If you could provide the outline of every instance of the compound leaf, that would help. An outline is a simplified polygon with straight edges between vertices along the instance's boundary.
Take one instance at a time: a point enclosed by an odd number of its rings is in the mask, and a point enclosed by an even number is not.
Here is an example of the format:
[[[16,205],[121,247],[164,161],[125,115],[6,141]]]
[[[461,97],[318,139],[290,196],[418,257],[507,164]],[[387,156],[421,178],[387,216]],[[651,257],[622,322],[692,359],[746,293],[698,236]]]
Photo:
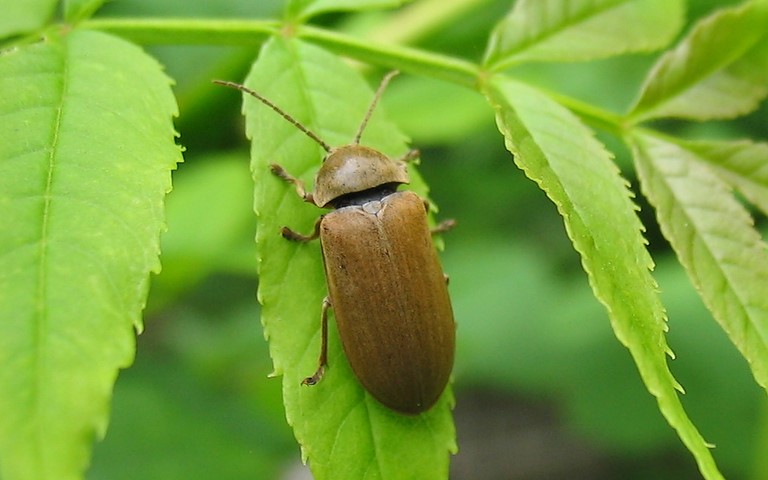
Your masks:
[[[503,77],[498,77],[486,94],[496,111],[498,126],[516,163],[553,201],[564,219],[567,232],[579,254],[595,295],[607,308],[615,335],[629,350],[650,393],[656,397],[660,410],[695,457],[703,474],[710,479],[722,478],[704,441],[684,411],[676,391],[681,388],[672,376],[666,362],[666,355],[671,354],[664,335],[667,328],[665,313],[658,297],[657,285],[650,273],[653,263],[645,247],[641,225],[635,214],[630,192],[607,152],[573,114],[535,89]]]

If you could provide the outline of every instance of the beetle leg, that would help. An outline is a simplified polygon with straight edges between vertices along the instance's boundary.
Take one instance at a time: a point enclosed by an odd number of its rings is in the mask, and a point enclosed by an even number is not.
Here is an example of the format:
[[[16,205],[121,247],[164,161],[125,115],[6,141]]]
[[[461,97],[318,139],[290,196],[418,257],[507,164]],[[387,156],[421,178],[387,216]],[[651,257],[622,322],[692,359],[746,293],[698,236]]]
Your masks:
[[[327,312],[331,304],[328,296],[323,299],[321,318],[321,351],[318,364],[318,368],[313,375],[304,379],[301,383],[303,385],[315,385],[322,379],[327,365],[327,350],[328,316]]]
[[[452,229],[456,226],[456,220],[452,219],[448,219],[443,221],[434,227],[430,229],[430,233],[433,234],[443,233],[448,231]],[[426,212],[429,212],[430,204],[428,200],[422,199]]]
[[[417,149],[412,149],[408,151],[408,152],[398,159],[395,161],[406,163],[414,160],[419,157],[420,153],[421,152]]]
[[[293,185],[297,193],[305,202],[314,203],[314,199],[312,193],[306,191],[304,184],[301,180],[291,175],[281,166],[277,164],[270,164],[269,167],[272,173],[285,181]]]
[[[314,240],[318,238],[320,233],[320,228],[321,222],[323,217],[321,216],[316,222],[314,228],[313,233],[309,235],[304,235],[294,231],[288,227],[284,226],[281,230],[281,234],[285,239],[298,242],[305,243]]]
[[[443,233],[448,231],[452,229],[456,226],[456,220],[452,219],[448,219],[443,221],[431,229],[430,231],[432,234]]]

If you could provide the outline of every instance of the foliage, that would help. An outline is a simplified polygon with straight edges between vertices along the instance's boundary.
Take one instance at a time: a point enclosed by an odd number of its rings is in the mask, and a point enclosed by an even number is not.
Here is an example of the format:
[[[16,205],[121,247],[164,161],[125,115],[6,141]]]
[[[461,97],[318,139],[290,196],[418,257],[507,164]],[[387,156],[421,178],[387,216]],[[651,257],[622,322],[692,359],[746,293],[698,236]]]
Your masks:
[[[340,58],[345,57],[423,77],[395,81],[362,140],[394,157],[408,150],[407,138],[387,116],[413,135],[439,143],[471,143],[471,130],[489,121],[491,110],[515,165],[543,191],[559,212],[595,298],[605,307],[614,335],[629,351],[642,381],[706,478],[723,478],[693,413],[668,365],[667,308],[675,300],[661,297],[644,233],[651,218],[639,218],[626,152],[630,151],[640,189],[653,207],[659,225],[704,304],[748,365],[757,386],[768,388],[768,253],[751,213],[768,214],[767,144],[750,140],[690,135],[694,122],[735,119],[757,110],[768,93],[768,2],[755,0],[709,12],[657,58],[644,56],[643,84],[608,79],[636,100],[605,106],[595,75],[579,90],[579,69],[668,47],[685,25],[683,0],[521,0],[476,31],[489,37],[484,55],[449,44],[462,34],[451,31],[468,12],[498,12],[480,0],[455,1],[443,15],[424,15],[444,8],[441,2],[425,0],[383,14],[377,10],[401,6],[398,0],[287,0],[282,18],[273,4],[249,13],[252,19],[217,20],[208,12],[186,18],[167,18],[157,11],[136,19],[96,0],[63,1],[57,19],[51,2],[15,3],[5,0],[0,31],[6,38],[0,58],[0,363],[0,478],[82,478],[93,439],[105,435],[111,391],[118,371],[133,361],[150,272],[158,272],[159,238],[167,211],[170,231],[163,241],[164,274],[158,277],[149,301],[153,312],[174,311],[171,305],[214,271],[258,276],[261,317],[275,375],[281,376],[284,412],[316,478],[447,478],[449,454],[456,451],[450,388],[433,410],[414,418],[398,415],[377,404],[358,384],[345,361],[335,329],[331,328],[330,368],[320,387],[304,388],[298,382],[314,369],[319,347],[319,311],[325,290],[319,246],[284,243],[276,233],[282,224],[308,232],[319,212],[268,173],[267,164],[276,160],[309,184],[322,154],[316,144],[254,99],[244,98],[245,131],[251,142],[251,173],[257,222],[255,262],[248,240],[251,219],[243,207],[246,189],[240,154],[194,152],[197,133],[212,150],[227,141],[211,132],[212,110],[235,96],[207,82],[213,76],[245,81],[334,146],[350,141],[373,94],[361,71]],[[474,383],[542,392],[569,385],[574,418],[610,423],[611,411],[577,414],[582,399],[618,387],[580,384],[566,351],[573,353],[580,339],[600,337],[581,320],[567,323],[571,294],[541,262],[505,273],[503,284],[486,280],[513,250],[527,259],[528,246],[504,247],[508,233],[497,222],[498,242],[456,241],[474,264],[445,252],[458,321],[457,387]],[[541,209],[516,209],[527,201],[524,184],[495,173],[482,177],[482,149],[475,145],[461,155],[444,209],[485,198],[480,215],[466,218],[470,233],[490,216],[491,198],[503,203],[505,215],[540,221]],[[181,159],[172,120],[177,113],[171,84],[153,55],[174,72],[174,56],[143,51],[134,44],[240,45],[221,62],[195,54],[191,63],[211,65],[197,85],[178,69],[181,143],[190,145],[187,166],[173,178],[179,190],[167,199],[171,171]],[[199,322],[172,329],[168,348],[190,353],[190,363],[202,378],[215,378],[219,368],[205,363],[210,348],[231,356],[225,365],[263,365],[233,345],[244,337]],[[511,286],[524,291],[546,275],[530,298],[537,320],[509,319]],[[275,466],[245,462],[229,458],[230,475],[274,474]],[[530,360],[532,339],[568,346],[549,358]],[[240,393],[264,408],[264,426],[282,408],[242,386]],[[234,306],[224,314],[247,332],[248,318]],[[441,177],[427,149],[422,167],[428,179]],[[281,446],[286,433],[271,425],[263,436]],[[134,389],[132,416],[140,418],[147,405]],[[177,470],[159,465],[146,476],[177,476]],[[217,226],[209,230],[197,212],[209,211]],[[427,187],[415,173],[412,189],[426,196]],[[600,435],[619,438],[623,429],[614,424]],[[563,297],[563,308],[549,308],[549,298]],[[504,293],[472,304],[502,286]],[[226,402],[221,407],[238,413],[243,407]],[[700,326],[683,324],[691,338]],[[97,454],[93,472],[105,471]],[[461,283],[462,271],[476,284]],[[519,340],[518,350],[503,348]],[[203,473],[189,464],[190,475]]]

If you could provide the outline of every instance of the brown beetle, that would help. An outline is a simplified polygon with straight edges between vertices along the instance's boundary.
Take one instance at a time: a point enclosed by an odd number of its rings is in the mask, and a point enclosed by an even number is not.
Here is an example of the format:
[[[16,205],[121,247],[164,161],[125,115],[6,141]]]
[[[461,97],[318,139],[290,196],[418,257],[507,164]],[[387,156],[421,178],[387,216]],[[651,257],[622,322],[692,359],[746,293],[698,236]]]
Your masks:
[[[393,160],[376,150],[359,144],[361,135],[376,104],[388,82],[397,72],[385,76],[352,143],[334,148],[262,96],[244,86],[230,82],[216,82],[248,93],[266,104],[322,146],[328,153],[315,178],[315,193],[307,192],[300,181],[275,164],[270,166],[273,173],[293,185],[302,199],[319,207],[336,209],[318,218],[312,235],[304,236],[284,226],[281,234],[288,240],[306,242],[320,238],[329,293],[323,303],[321,318],[322,334],[321,352],[317,371],[301,383],[314,386],[322,377],[327,363],[327,310],[333,307],[342,345],[351,367],[365,389],[384,405],[402,413],[417,414],[428,410],[439,398],[448,382],[453,364],[455,345],[455,325],[446,283],[431,237],[432,232],[449,229],[454,223],[445,222],[432,231],[428,228],[426,203],[412,191],[396,191],[399,185],[410,183],[405,163],[419,154],[413,149],[401,159]]]

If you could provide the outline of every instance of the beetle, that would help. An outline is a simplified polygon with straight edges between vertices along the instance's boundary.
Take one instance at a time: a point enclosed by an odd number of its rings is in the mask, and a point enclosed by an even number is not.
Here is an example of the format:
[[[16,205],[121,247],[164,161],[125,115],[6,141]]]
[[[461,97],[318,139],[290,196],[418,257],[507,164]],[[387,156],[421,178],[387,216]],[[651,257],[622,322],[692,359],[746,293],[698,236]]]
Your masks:
[[[398,186],[410,183],[406,163],[419,155],[414,149],[399,159],[392,159],[377,150],[360,144],[361,136],[374,109],[395,70],[383,78],[352,143],[334,148],[277,106],[253,90],[234,82],[214,81],[220,84],[238,89],[260,100],[319,144],[327,153],[315,177],[315,192],[308,192],[301,181],[276,164],[269,165],[272,173],[293,186],[303,201],[333,210],[319,217],[310,235],[303,235],[283,226],[281,231],[283,238],[304,243],[320,238],[328,291],[321,308],[321,347],[317,371],[302,381],[303,385],[315,385],[322,379],[327,365],[328,329],[328,309],[333,309],[341,343],[352,370],[362,385],[376,400],[393,410],[406,414],[418,414],[432,408],[449,382],[454,359],[455,341],[455,323],[447,285],[432,239],[432,234],[452,228],[453,221],[447,221],[430,230],[427,221],[428,203],[414,192],[397,190]]]

